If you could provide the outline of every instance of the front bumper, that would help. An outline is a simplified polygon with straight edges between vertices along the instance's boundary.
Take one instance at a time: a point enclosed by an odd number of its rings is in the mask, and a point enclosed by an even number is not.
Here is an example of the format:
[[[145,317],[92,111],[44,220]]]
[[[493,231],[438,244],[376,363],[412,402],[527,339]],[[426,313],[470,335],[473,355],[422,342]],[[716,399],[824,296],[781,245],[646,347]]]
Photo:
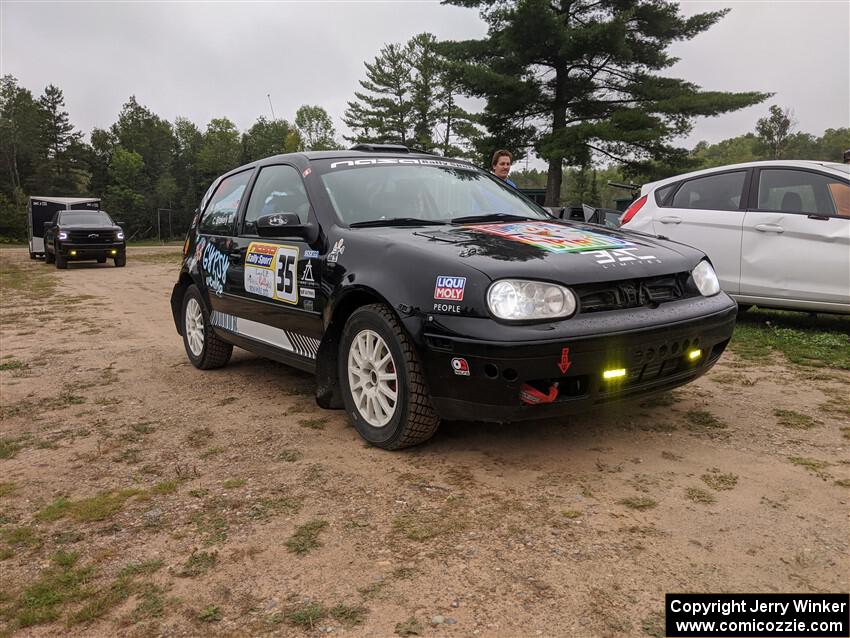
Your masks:
[[[445,419],[507,422],[577,413],[617,401],[645,396],[688,383],[710,369],[722,354],[733,332],[737,306],[722,292],[719,299],[671,302],[662,314],[663,321],[650,322],[651,310],[619,311],[597,319],[598,329],[592,332],[593,316],[575,323],[575,332],[571,337],[562,330],[573,320],[563,321],[556,338],[510,342],[468,337],[427,329],[422,333],[421,357],[436,411]],[[526,383],[546,394],[556,382],[559,386],[557,398],[551,403],[528,405],[520,400],[521,389]],[[615,369],[625,370],[625,376],[611,380],[603,379],[603,371]],[[697,349],[700,354],[694,360],[688,355]],[[466,364],[452,363],[456,359],[463,359]]]
[[[58,245],[59,253],[67,260],[81,260],[101,258],[114,258],[125,254],[126,250],[126,244],[122,242],[91,244],[80,244],[63,242]]]

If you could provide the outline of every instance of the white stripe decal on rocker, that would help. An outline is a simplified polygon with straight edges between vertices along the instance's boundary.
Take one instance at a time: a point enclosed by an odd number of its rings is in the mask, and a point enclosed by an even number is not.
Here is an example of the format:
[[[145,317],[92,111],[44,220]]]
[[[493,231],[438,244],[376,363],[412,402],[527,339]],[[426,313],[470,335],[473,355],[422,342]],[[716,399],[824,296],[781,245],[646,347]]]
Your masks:
[[[261,323],[213,310],[210,317],[211,324],[222,329],[244,336],[277,348],[291,352],[303,357],[312,359],[316,358],[320,341],[316,339]]]

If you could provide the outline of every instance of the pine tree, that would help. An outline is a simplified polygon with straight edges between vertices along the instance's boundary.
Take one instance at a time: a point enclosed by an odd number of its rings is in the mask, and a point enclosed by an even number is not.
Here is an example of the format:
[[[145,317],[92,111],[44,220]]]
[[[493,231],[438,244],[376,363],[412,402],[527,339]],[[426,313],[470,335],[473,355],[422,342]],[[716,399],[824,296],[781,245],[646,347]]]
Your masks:
[[[442,0],[446,4],[479,9],[489,28],[485,39],[443,43],[440,50],[450,58],[461,75],[467,94],[488,100],[481,122],[487,127],[491,142],[519,152],[532,144],[536,153],[550,163],[546,199],[548,205],[557,205],[564,165],[580,166],[598,157],[624,162],[632,172],[668,171],[673,163],[680,169],[687,164],[687,152],[672,146],[672,140],[690,131],[695,116],[714,116],[761,102],[769,96],[756,92],[739,93],[707,92],[692,83],[656,74],[677,61],[666,51],[672,42],[691,39],[714,25],[728,10],[699,13],[687,18],[680,15],[678,4],[659,0]]]

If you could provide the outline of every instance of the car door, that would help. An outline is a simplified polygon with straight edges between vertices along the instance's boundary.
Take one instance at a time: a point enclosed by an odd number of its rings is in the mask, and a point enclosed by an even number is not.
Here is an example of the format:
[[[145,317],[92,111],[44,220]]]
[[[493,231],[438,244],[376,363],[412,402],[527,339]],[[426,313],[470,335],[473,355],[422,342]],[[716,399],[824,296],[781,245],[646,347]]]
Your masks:
[[[759,168],[755,175],[743,227],[741,295],[749,297],[832,304],[850,304],[850,187],[847,180],[818,171],[786,167]]]
[[[253,183],[238,233],[230,248],[231,275],[227,291],[233,315],[237,316],[236,331],[240,337],[249,339],[255,343],[281,351],[296,359],[295,363],[307,368],[315,361],[323,331],[321,316],[326,300],[321,291],[321,263],[318,250],[304,238],[296,234],[274,237],[260,236],[256,223],[260,217],[281,213],[296,213],[302,225],[316,222],[300,172],[294,165],[280,163],[261,166]]]
[[[686,180],[679,185],[654,212],[653,223],[656,232],[671,239],[696,247],[706,253],[712,262],[723,290],[734,295],[739,291],[741,234],[745,210],[745,192],[749,171],[744,169],[710,174]]]

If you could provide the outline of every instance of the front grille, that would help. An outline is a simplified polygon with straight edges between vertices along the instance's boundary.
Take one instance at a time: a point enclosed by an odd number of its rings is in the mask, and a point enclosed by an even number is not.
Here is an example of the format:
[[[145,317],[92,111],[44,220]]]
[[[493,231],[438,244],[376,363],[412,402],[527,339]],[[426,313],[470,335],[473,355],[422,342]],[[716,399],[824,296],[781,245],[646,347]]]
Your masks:
[[[69,231],[68,241],[78,244],[107,244],[115,242],[114,235],[112,231]]]
[[[685,272],[670,275],[581,285],[573,287],[580,301],[579,313],[588,313],[649,306],[653,307],[666,302],[700,295],[696,290],[690,290],[687,284],[689,273]]]

